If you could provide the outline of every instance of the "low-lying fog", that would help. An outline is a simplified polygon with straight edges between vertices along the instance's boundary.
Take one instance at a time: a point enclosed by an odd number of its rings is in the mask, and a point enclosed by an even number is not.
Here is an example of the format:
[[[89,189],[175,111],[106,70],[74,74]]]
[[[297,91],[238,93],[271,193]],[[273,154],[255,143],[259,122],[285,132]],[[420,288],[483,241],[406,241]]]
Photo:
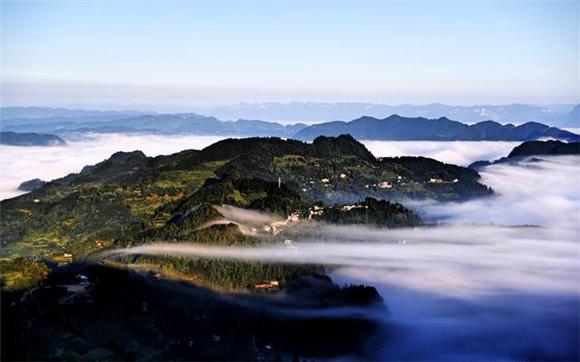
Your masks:
[[[497,195],[491,198],[461,203],[438,204],[433,202],[411,203],[427,219],[441,221],[440,225],[421,228],[388,230],[365,227],[296,225],[289,236],[297,242],[290,247],[280,245],[260,248],[216,248],[187,244],[149,244],[122,252],[298,263],[317,263],[338,266],[332,273],[333,280],[341,284],[361,283],[375,286],[383,297],[389,313],[369,311],[369,316],[383,324],[384,340],[376,359],[400,360],[578,360],[580,356],[580,193],[579,176],[580,156],[542,157],[543,161],[518,165],[497,165],[489,167],[482,174],[484,182],[496,189]],[[229,217],[239,223],[254,223],[260,220],[255,214],[229,209]]]
[[[47,181],[64,176],[73,172],[79,172],[83,166],[99,162],[109,157],[113,152],[140,150],[149,156],[174,153],[186,149],[201,149],[224,138],[220,136],[207,136],[185,135],[178,136],[121,134],[85,134],[71,138],[65,138],[69,145],[65,147],[26,147],[0,146],[0,200],[22,194],[17,189],[20,183],[35,178],[39,178]],[[411,155],[420,155],[437,159],[441,161],[465,166],[475,161],[485,159],[493,160],[506,155],[518,143],[508,142],[443,142],[397,141],[393,142],[379,141],[362,141],[376,157]]]
[[[381,141],[363,140],[362,143],[377,157],[412,156],[423,156],[436,159],[443,162],[463,166],[467,166],[472,163],[479,160],[495,160],[503,156],[507,156],[512,149],[522,142],[492,141],[452,141],[448,142],[442,141]]]

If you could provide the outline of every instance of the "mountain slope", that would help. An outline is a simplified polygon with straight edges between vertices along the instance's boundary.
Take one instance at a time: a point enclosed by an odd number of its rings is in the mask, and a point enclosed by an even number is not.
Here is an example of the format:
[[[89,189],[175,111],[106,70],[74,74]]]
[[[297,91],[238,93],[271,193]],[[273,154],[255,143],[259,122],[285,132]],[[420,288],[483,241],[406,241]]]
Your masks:
[[[227,139],[199,151],[189,150],[166,156],[147,157],[140,151],[116,153],[101,163],[83,168],[82,172],[51,181],[30,193],[0,202],[3,214],[0,220],[0,239],[2,243],[2,258],[18,255],[42,256],[62,262],[69,258],[81,258],[99,249],[143,243],[148,240],[161,240],[185,237],[192,240],[221,240],[228,245],[249,242],[237,229],[218,225],[202,232],[196,228],[220,215],[210,206],[225,204],[273,213],[283,218],[292,213],[306,214],[315,202],[321,208],[358,203],[369,197],[394,201],[409,198],[432,198],[440,200],[459,200],[492,194],[490,189],[478,182],[479,176],[475,171],[429,159],[412,157],[375,159],[364,146],[348,135],[336,138],[320,137],[311,144],[274,138]],[[389,215],[384,221],[389,226],[412,226],[417,219],[393,201],[389,204],[373,204],[378,212],[363,217],[376,219],[375,215]]]

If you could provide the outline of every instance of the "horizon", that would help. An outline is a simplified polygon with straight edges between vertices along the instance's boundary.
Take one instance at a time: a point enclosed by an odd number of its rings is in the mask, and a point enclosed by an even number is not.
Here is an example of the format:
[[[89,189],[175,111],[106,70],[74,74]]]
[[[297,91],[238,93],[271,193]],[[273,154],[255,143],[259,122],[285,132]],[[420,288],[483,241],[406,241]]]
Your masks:
[[[201,115],[207,115],[200,112],[215,110],[215,109],[242,106],[279,105],[349,105],[365,105],[395,107],[415,107],[442,106],[460,108],[483,107],[498,107],[525,106],[542,108],[559,107],[572,107],[580,105],[580,99],[576,102],[544,103],[528,103],[522,102],[477,104],[479,103],[463,104],[454,104],[439,102],[417,103],[388,103],[348,101],[339,102],[309,101],[296,101],[262,102],[258,101],[250,102],[224,103],[211,106],[181,106],[162,104],[139,104],[139,103],[124,105],[82,105],[74,106],[48,105],[26,104],[22,105],[16,104],[0,104],[0,109],[9,108],[18,108],[59,109],[73,111],[116,112],[134,112],[168,114],[176,114],[197,113]],[[444,115],[443,117],[452,118]]]

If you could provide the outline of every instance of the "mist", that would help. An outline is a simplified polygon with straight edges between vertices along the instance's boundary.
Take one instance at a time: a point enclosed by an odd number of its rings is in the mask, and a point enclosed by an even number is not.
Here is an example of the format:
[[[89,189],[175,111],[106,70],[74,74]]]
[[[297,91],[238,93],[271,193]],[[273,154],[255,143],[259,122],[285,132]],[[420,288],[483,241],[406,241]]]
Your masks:
[[[442,162],[466,166],[478,160],[495,160],[507,155],[512,149],[522,142],[494,141],[391,141],[380,141],[362,140],[362,142],[375,157],[421,156],[432,158]]]
[[[559,156],[555,157],[541,156],[541,162],[522,162],[515,165],[511,164],[499,164],[484,168],[480,173],[482,177],[480,182],[494,188],[495,196],[488,198],[483,198],[461,203],[439,203],[432,201],[407,201],[405,205],[410,206],[426,218],[455,223],[471,223],[509,225],[531,225],[550,226],[554,228],[572,228],[578,231],[580,226],[580,156]]]
[[[580,313],[580,245],[579,241],[580,191],[577,174],[580,156],[543,157],[541,162],[493,165],[482,171],[482,181],[494,188],[497,196],[460,203],[439,203],[431,201],[411,204],[428,220],[435,223],[427,227],[404,229],[384,229],[365,226],[337,226],[305,222],[290,226],[283,235],[295,241],[290,248],[277,242],[264,247],[244,248],[221,248],[183,243],[160,244],[154,243],[115,252],[122,253],[214,258],[218,259],[328,265],[334,281],[340,284],[364,284],[376,287],[387,305],[389,313],[368,310],[369,315],[382,325],[384,342],[375,358],[397,360],[577,360],[580,356],[580,326],[578,320]],[[228,216],[236,219],[238,223],[269,220],[262,215],[258,219],[230,208]]]

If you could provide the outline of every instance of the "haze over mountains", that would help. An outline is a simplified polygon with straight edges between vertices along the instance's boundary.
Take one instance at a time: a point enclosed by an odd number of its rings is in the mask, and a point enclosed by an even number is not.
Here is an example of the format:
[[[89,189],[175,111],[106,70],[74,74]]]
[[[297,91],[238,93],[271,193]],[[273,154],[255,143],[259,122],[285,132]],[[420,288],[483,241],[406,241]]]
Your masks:
[[[329,103],[307,102],[292,102],[290,103],[243,103],[232,105],[227,105],[201,110],[203,113],[210,114],[216,117],[228,119],[235,118],[261,119],[277,121],[312,122],[322,122],[338,120],[349,120],[358,118],[362,116],[371,116],[377,118],[382,118],[394,114],[406,117],[416,117],[435,118],[446,117],[457,121],[469,123],[492,120],[502,123],[513,123],[517,124],[531,121],[544,123],[558,127],[580,127],[580,106],[571,104],[539,105],[516,104],[504,105],[488,105],[456,106],[437,103],[422,105],[391,105],[371,103]]]
[[[307,125],[299,124],[285,126],[277,123],[254,120],[222,121],[215,118],[192,113],[170,114],[144,114],[132,112],[127,113],[88,111],[72,111],[60,110],[56,112],[49,108],[45,110],[50,116],[41,119],[38,115],[44,108],[22,108],[20,113],[18,107],[11,107],[8,112],[2,112],[2,130],[20,132],[38,132],[62,134],[73,132],[117,133],[129,133],[133,132],[159,134],[176,134],[187,133],[203,135],[267,136],[290,137]],[[16,118],[8,118],[6,114],[11,115]],[[29,113],[35,116],[28,117]]]
[[[363,110],[359,110],[365,115],[349,122],[335,121],[311,125],[300,123],[286,125],[269,121],[240,119],[232,121],[191,113],[168,114],[146,113],[130,111],[122,112],[73,110],[35,107],[7,107],[2,109],[2,131],[52,133],[59,135],[70,133],[126,133],[214,135],[243,137],[248,136],[267,136],[311,140],[321,135],[334,136],[349,133],[358,139],[381,140],[434,140],[438,141],[473,140],[525,141],[541,138],[555,138],[568,141],[578,140],[578,136],[570,132],[533,121],[542,113],[551,115],[548,119],[563,121],[559,123],[575,124],[580,114],[580,109],[577,105],[569,113],[564,113],[569,107],[556,105],[553,109],[543,108],[541,112],[531,106],[493,106],[494,112],[480,107],[479,118],[488,114],[497,118],[500,110],[514,118],[518,111],[522,117],[518,126],[487,120],[469,125],[444,117],[433,119],[422,117],[404,117],[400,115],[386,114],[383,119],[369,116],[381,109],[388,111],[385,107],[369,105]],[[436,110],[454,113],[460,118],[467,118],[468,108],[452,108],[440,105],[431,105]],[[330,116],[344,108],[351,109],[345,104],[326,107]],[[416,113],[428,113],[425,106],[406,106],[408,110],[414,107]],[[284,106],[299,110],[301,104],[290,103]],[[311,107],[322,107],[314,103],[307,103]],[[298,115],[289,111],[289,118]],[[267,109],[274,106],[263,106]],[[243,108],[240,113],[245,114]],[[398,110],[405,112],[404,108]]]

